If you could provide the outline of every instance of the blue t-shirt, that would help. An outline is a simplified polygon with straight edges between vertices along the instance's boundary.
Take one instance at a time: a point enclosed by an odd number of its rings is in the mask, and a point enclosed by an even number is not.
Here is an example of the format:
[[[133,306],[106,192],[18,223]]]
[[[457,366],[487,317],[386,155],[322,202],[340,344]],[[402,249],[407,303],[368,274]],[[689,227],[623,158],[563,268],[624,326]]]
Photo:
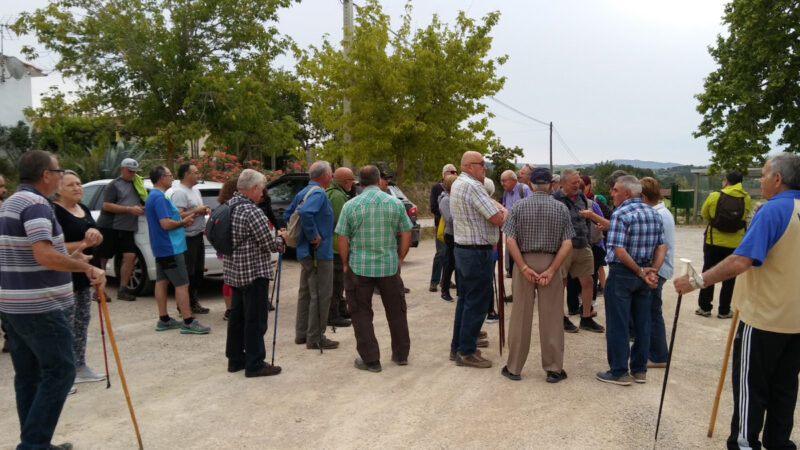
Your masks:
[[[160,223],[160,219],[165,218],[169,218],[177,221],[181,221],[180,213],[176,206],[166,196],[164,191],[154,188],[150,192],[145,203],[145,212],[148,225],[150,240],[150,245],[155,257],[166,257],[184,253],[187,249],[185,237],[185,230],[183,226],[169,230],[165,230]]]
[[[761,266],[767,254],[772,247],[783,235],[792,217],[794,209],[794,200],[800,198],[800,190],[787,190],[773,196],[757,210],[741,242],[734,251],[734,254],[751,258],[754,266]]]

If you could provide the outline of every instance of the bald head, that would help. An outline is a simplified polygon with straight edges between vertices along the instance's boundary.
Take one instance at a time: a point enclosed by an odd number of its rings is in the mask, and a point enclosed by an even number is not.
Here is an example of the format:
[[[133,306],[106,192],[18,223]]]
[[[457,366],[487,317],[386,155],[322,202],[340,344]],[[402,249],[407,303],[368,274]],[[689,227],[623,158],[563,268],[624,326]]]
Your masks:
[[[461,161],[461,169],[462,173],[466,173],[478,181],[482,183],[485,177],[486,165],[482,155],[478,152],[472,151],[468,151],[463,154]]]
[[[354,182],[354,175],[351,169],[345,167],[337,168],[333,175],[334,181],[346,191],[350,191]]]

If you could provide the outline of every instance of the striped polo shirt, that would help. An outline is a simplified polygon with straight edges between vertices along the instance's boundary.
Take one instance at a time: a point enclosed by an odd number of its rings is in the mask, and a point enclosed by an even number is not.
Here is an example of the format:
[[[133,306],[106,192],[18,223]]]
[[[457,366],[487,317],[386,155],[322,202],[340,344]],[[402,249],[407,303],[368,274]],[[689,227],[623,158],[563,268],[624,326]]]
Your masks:
[[[67,254],[62,230],[56,219],[51,203],[30,185],[21,185],[15,193],[0,206],[0,312],[8,314],[39,314],[67,308],[73,306],[73,290],[71,273],[52,270],[42,266],[35,260],[32,248],[33,243],[41,241],[49,241],[57,251]]]

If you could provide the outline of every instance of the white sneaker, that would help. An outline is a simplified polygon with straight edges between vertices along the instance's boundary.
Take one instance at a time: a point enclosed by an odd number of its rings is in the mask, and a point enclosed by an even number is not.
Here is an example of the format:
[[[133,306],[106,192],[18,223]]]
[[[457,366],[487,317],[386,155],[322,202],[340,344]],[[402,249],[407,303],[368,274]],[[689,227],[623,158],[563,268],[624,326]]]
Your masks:
[[[106,379],[105,375],[99,374],[95,372],[87,366],[81,366],[76,369],[75,384],[81,383],[94,382],[102,381]]]
[[[76,393],[77,391],[77,389],[75,385],[73,385],[68,393],[68,395],[71,395]]]

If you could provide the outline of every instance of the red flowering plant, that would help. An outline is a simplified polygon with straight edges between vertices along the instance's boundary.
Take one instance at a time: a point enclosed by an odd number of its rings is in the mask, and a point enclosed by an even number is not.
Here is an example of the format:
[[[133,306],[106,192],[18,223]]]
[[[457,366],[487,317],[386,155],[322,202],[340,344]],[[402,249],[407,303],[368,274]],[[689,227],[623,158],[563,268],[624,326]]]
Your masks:
[[[177,159],[177,164],[188,162],[196,166],[200,172],[203,180],[219,182],[224,182],[232,177],[238,176],[241,171],[248,168],[259,171],[265,175],[268,182],[281,176],[284,172],[280,170],[273,171],[263,169],[263,162],[255,159],[248,160],[243,163],[238,160],[237,156],[221,151],[211,153],[207,153],[199,158],[193,158],[187,159],[182,156]]]

